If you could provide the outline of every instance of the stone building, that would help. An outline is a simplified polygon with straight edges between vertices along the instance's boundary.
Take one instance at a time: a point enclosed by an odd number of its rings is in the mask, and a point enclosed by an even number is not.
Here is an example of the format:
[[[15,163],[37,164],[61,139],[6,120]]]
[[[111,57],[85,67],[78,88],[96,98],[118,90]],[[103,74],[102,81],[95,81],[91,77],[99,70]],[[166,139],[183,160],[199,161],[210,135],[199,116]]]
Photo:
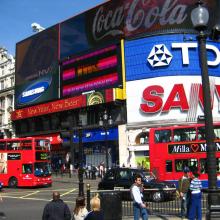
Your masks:
[[[0,128],[1,134],[5,137],[9,137],[14,136],[15,133],[12,125],[11,118],[11,113],[14,109],[14,94],[15,74],[15,60],[13,56],[9,54],[8,55],[7,49],[3,48],[5,47],[0,47]]]

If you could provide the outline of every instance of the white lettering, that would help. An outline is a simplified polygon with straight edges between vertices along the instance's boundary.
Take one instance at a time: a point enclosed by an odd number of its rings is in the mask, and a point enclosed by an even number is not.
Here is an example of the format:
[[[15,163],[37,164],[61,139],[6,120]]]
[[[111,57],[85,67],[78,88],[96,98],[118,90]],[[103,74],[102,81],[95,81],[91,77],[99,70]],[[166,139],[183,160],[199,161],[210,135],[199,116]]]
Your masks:
[[[172,43],[172,48],[179,49],[179,47],[182,51],[182,59],[183,65],[189,65],[189,49],[192,48],[197,48],[197,43]]]
[[[35,89],[34,89],[26,91],[22,93],[22,97],[26,97],[37,94],[41,93],[45,91],[45,89],[43,86]]]
[[[215,53],[216,59],[212,61],[209,61],[207,62],[209,66],[216,66],[220,64],[220,53],[218,48],[213,45],[208,45],[207,43],[206,48],[206,49],[212,51],[213,53],[214,55]]]

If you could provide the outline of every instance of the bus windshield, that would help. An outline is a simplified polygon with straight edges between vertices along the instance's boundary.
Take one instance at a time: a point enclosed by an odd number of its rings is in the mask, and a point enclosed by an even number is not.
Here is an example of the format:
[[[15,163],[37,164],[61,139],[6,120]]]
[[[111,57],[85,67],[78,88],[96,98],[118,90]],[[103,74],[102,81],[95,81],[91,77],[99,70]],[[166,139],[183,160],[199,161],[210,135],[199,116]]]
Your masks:
[[[36,162],[34,165],[34,175],[37,176],[50,176],[51,174],[51,167],[49,163],[45,162]]]

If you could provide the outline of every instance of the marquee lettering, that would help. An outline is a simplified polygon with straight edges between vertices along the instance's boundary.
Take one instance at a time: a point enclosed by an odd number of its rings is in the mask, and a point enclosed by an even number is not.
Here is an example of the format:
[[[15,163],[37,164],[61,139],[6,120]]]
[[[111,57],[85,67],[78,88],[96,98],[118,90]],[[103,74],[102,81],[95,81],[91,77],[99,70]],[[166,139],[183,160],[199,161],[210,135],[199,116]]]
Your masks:
[[[168,146],[168,150],[169,154],[187,153],[198,153],[207,152],[207,144],[205,143],[191,143],[187,144],[169,144]],[[220,143],[218,142],[215,143],[216,149],[216,151],[219,152],[220,150]]]
[[[124,26],[124,21],[126,31],[130,32],[134,31],[143,26],[147,29],[158,23],[162,26],[164,26],[168,24],[172,25],[177,24],[181,24],[187,19],[187,15],[186,11],[188,6],[183,4],[178,4],[178,0],[165,0],[163,5],[155,5],[155,1],[151,0],[133,0],[123,3],[122,5],[112,10],[108,10],[105,14],[104,10],[104,6],[100,6],[94,18],[93,25],[92,33],[95,40],[100,40],[109,35],[113,36],[122,35],[123,33],[121,26]]]
[[[165,91],[163,87],[159,85],[153,85],[148,87],[144,89],[142,97],[142,102],[140,105],[140,110],[145,113],[156,113],[160,112],[162,113],[169,112],[172,108],[178,109],[183,112],[189,110],[190,106],[191,105],[196,103],[189,103],[189,101],[187,98],[185,90],[183,84],[174,84],[173,89],[172,87],[171,91],[166,100],[163,99],[165,92]],[[203,110],[204,108],[203,98],[202,91],[202,85],[199,85],[198,100],[198,104],[200,104],[202,108]],[[220,85],[215,85],[215,93],[218,99],[219,101],[220,99]],[[211,104],[213,109],[213,107],[214,98],[212,95],[212,102]]]

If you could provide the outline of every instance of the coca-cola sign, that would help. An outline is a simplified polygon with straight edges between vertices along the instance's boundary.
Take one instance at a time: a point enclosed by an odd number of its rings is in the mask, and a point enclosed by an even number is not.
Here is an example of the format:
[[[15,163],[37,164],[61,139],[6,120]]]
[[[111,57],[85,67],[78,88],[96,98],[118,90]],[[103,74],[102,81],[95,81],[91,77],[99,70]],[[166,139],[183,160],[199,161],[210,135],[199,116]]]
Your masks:
[[[112,0],[105,3],[78,16],[72,18],[62,23],[61,22],[61,58],[66,55],[70,55],[95,46],[124,38],[136,37],[140,35],[146,35],[166,33],[188,33],[193,31],[190,16],[192,8],[194,8],[197,0],[118,0]],[[210,12],[209,26],[212,27],[218,19],[218,13],[220,6],[220,2],[213,0],[207,0],[203,2]],[[81,47],[77,46],[77,39],[80,39]],[[79,22],[82,26],[83,22],[84,24],[83,28],[79,28]],[[67,45],[72,49],[68,50]],[[63,50],[67,54],[62,54]]]

